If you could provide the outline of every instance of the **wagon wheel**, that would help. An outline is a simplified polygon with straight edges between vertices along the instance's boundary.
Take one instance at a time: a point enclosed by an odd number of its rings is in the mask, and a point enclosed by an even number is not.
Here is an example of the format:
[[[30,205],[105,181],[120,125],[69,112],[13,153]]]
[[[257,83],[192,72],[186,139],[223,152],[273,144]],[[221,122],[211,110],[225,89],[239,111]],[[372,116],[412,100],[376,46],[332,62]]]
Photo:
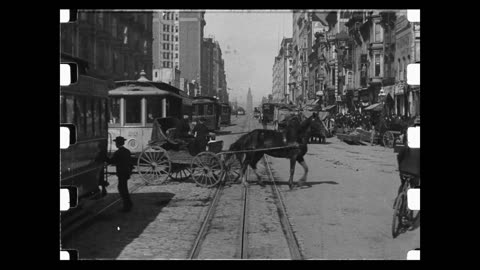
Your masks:
[[[212,187],[216,185],[221,181],[221,177],[223,172],[223,165],[219,157],[213,153],[209,152],[201,152],[195,156],[192,160],[191,165],[191,174],[194,181],[199,185],[203,187]]]
[[[179,168],[172,168],[172,171],[170,175],[171,178],[177,181],[180,181],[188,179],[191,175],[191,168],[187,165],[185,165],[181,164],[183,165]]]
[[[389,131],[386,131],[383,136],[383,144],[384,146],[389,148],[393,148],[394,141],[395,139],[393,133]]]
[[[152,185],[164,183],[167,180],[170,173],[171,167],[171,163],[168,154],[166,150],[159,146],[150,146],[143,150],[138,159],[138,171],[143,180]]]
[[[226,181],[237,182],[240,178],[241,170],[242,166],[241,162],[243,161],[244,157],[243,153],[239,160],[235,154],[231,155],[228,155],[220,153],[216,155],[221,155],[221,159],[223,162],[223,169],[225,173]]]

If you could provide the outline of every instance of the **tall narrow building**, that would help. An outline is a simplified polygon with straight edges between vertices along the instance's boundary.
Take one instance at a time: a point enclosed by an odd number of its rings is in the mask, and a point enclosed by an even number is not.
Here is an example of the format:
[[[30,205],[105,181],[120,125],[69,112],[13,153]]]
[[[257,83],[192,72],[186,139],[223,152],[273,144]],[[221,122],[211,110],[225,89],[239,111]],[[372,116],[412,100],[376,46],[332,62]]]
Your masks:
[[[190,82],[194,80],[199,82],[201,78],[202,49],[204,34],[204,27],[206,24],[204,17],[205,11],[194,12],[192,11],[179,11],[179,26],[180,30],[179,35],[179,65],[181,72],[181,77]]]
[[[253,109],[253,100],[251,92],[251,91],[250,87],[247,94],[246,108],[246,112],[247,114],[252,113]]]
[[[177,11],[166,10],[161,12],[155,12],[153,19],[153,81],[160,81],[174,85],[179,88],[180,71],[179,68],[179,12]]]

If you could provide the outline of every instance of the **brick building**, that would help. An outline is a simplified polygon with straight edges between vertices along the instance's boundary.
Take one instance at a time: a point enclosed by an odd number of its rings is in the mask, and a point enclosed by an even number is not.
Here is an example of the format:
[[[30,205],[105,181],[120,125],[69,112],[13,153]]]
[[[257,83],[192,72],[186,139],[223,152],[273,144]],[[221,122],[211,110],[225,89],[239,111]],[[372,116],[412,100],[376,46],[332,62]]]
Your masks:
[[[138,79],[141,70],[145,70],[147,78],[152,79],[152,20],[153,16],[152,12],[119,12],[114,10],[107,12],[98,12],[86,10],[79,10],[76,22],[60,24],[61,52],[84,59],[89,62],[89,72],[100,78],[114,80]]]

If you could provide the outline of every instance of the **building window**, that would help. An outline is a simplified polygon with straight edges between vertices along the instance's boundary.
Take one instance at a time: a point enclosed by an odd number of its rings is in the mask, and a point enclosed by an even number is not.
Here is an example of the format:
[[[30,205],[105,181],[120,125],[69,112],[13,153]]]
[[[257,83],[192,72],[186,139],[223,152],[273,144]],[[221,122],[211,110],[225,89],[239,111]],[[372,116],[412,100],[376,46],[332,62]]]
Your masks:
[[[144,54],[146,55],[147,54],[148,46],[146,39],[144,42]]]
[[[376,23],[378,24],[375,24],[375,42],[383,42],[383,30],[380,24]]]
[[[178,35],[175,36],[175,41],[179,42],[178,41]]]
[[[375,69],[374,73],[376,77],[382,76],[380,75],[381,67],[380,58],[380,54],[375,54]]]
[[[179,44],[175,44],[175,50],[178,51],[179,50],[178,45]]]
[[[125,114],[126,118],[126,123],[129,124],[140,124],[141,122],[141,97],[137,97],[133,96],[131,97],[125,98],[125,102],[126,110]]]
[[[178,59],[178,53],[175,53],[175,58]]]
[[[179,32],[179,28],[177,24],[175,27],[175,32],[178,33]]]
[[[175,19],[177,22],[179,18],[179,14],[177,13],[175,13]]]

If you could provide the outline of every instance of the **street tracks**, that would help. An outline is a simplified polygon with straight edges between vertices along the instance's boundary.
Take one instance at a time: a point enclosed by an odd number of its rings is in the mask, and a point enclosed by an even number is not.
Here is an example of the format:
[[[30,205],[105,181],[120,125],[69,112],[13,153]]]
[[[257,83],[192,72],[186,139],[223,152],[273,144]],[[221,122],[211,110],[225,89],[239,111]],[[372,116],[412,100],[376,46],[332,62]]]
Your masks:
[[[254,195],[266,195],[265,188],[254,185],[235,185],[226,190],[223,184],[218,186],[213,199],[208,209],[197,236],[189,253],[188,259],[259,259],[276,258],[298,260],[302,260],[303,258],[299,245],[287,216],[287,212],[283,198],[265,156],[263,162],[268,177],[271,183],[271,193],[267,194],[274,200],[259,198],[253,198]],[[266,213],[266,211],[273,215],[267,216],[258,216]],[[275,223],[270,219],[275,215]],[[258,205],[261,201],[264,205]],[[245,176],[249,175],[248,171]]]

